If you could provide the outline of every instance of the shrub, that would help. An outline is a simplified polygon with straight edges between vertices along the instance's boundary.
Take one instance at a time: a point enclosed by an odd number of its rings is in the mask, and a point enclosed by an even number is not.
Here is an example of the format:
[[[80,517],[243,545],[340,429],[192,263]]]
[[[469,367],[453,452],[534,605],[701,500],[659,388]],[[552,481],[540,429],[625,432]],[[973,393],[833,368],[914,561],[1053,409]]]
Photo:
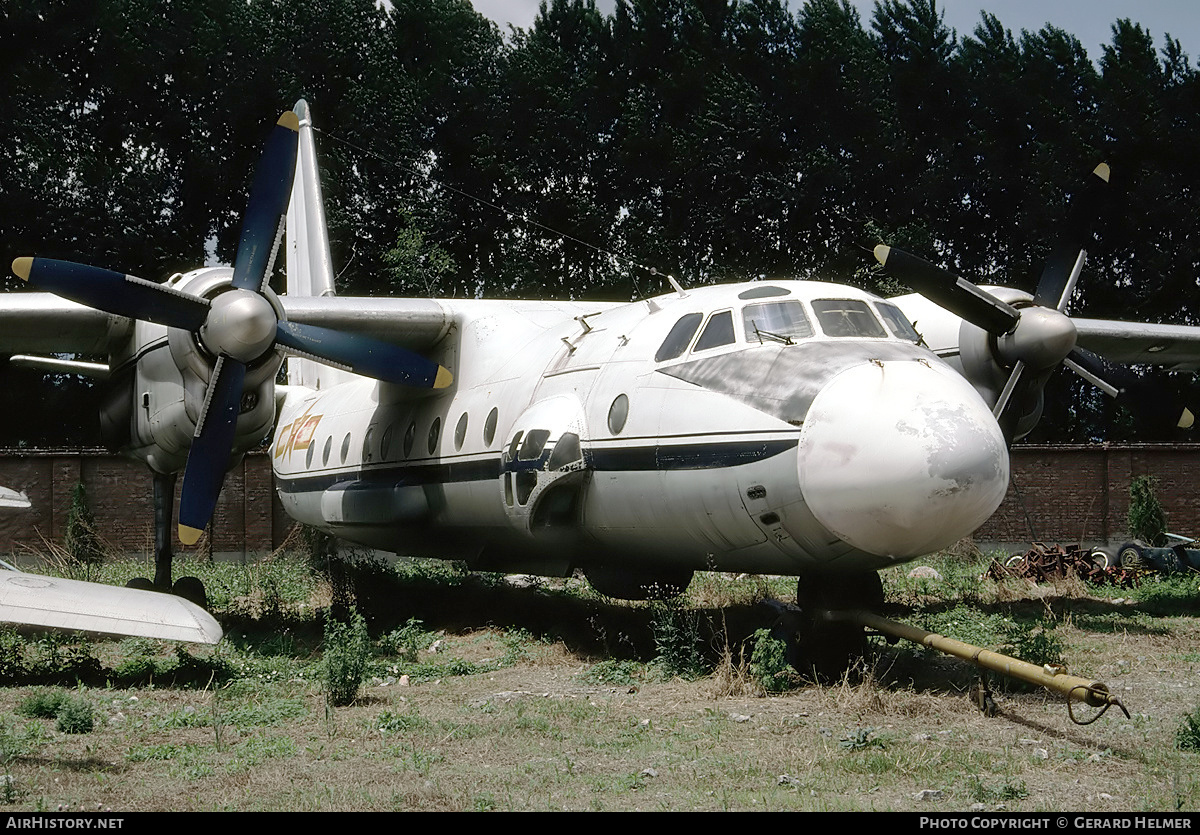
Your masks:
[[[1200,750],[1200,706],[1191,713],[1186,715],[1176,733],[1175,740],[1176,749],[1185,750]]]
[[[77,698],[68,698],[61,706],[56,716],[56,727],[59,732],[74,734],[90,733],[94,729],[95,721],[94,710],[88,702]]]
[[[1156,495],[1156,480],[1150,476],[1140,476],[1133,479],[1130,486],[1130,504],[1128,514],[1128,526],[1131,537],[1141,540],[1154,547],[1163,547],[1166,543],[1165,535],[1167,528],[1165,512]]]
[[[353,702],[357,696],[364,674],[371,646],[365,619],[352,607],[347,622],[336,621],[332,616],[327,616],[324,635],[324,649],[323,664],[329,702],[336,706],[344,706]]]
[[[650,624],[656,648],[654,663],[664,675],[692,680],[706,674],[706,665],[702,650],[700,613],[696,611],[688,609],[676,600],[652,602]]]
[[[767,693],[777,693],[791,689],[796,679],[795,673],[788,661],[786,641],[773,637],[769,629],[758,629],[753,636],[753,648],[750,664],[750,675]]]

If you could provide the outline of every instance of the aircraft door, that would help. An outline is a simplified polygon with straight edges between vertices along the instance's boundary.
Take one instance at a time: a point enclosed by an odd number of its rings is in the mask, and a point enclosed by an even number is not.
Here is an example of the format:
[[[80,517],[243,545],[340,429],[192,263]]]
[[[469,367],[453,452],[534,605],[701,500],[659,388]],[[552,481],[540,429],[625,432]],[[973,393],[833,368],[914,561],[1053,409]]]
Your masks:
[[[515,421],[502,453],[500,479],[505,511],[511,523],[525,532],[571,527],[578,518],[579,504],[587,473],[581,442],[586,436],[582,404],[573,396],[559,395],[536,402]]]

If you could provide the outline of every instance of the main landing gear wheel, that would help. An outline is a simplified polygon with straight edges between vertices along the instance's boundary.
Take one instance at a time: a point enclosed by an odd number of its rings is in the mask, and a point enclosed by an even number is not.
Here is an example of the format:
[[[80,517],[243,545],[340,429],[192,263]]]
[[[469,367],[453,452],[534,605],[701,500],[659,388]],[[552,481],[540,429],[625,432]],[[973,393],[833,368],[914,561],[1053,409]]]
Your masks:
[[[823,616],[831,610],[866,609],[877,610],[883,601],[882,583],[877,572],[864,572],[860,574],[831,576],[815,575],[801,577],[798,582],[796,607],[784,607],[772,629],[773,636],[786,641],[788,662],[804,676],[821,683],[830,683],[841,679],[854,663],[863,658],[868,649],[866,633],[860,625],[833,621]]]

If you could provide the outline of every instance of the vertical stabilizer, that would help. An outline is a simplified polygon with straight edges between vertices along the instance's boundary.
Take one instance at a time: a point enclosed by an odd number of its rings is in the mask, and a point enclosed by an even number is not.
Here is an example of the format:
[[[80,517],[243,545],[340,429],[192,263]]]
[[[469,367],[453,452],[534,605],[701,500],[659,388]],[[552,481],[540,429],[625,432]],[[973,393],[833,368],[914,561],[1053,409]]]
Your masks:
[[[300,99],[293,108],[299,119],[298,151],[292,193],[287,213],[286,294],[293,297],[334,296],[334,281],[331,256],[317,164],[311,116],[307,103]],[[288,360],[288,384],[316,388],[321,366],[307,359],[292,358]]]

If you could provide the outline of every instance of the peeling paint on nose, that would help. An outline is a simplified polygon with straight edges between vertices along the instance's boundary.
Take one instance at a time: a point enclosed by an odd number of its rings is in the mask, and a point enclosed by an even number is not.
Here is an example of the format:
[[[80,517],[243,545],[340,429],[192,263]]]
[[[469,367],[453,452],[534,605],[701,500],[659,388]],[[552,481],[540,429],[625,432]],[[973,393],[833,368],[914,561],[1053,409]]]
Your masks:
[[[817,395],[805,420],[798,451],[799,479],[806,503],[818,521],[844,541],[868,554],[907,559],[937,551],[972,533],[996,510],[1006,493],[1010,464],[1004,438],[988,407],[964,379],[948,368],[914,360],[856,365],[835,377]]]

